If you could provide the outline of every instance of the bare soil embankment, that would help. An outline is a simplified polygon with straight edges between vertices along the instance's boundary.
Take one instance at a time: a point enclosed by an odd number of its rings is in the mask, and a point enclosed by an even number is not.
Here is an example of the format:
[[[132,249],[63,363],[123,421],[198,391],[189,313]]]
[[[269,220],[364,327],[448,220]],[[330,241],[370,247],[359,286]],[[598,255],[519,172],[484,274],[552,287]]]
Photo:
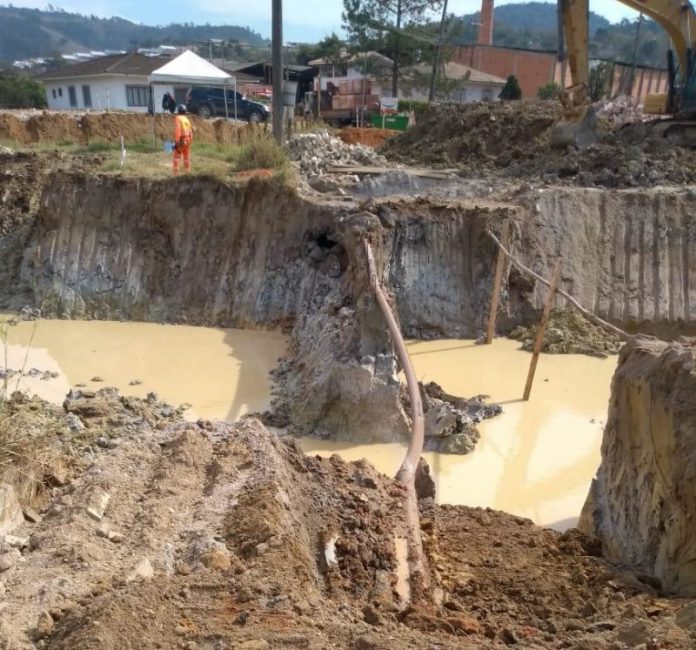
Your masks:
[[[154,117],[145,115],[122,112],[74,114],[47,112],[30,116],[26,120],[20,119],[11,113],[0,112],[0,139],[25,144],[59,144],[120,143],[121,136],[129,143],[151,140],[154,134],[158,141],[172,139],[174,124],[174,116],[158,114]],[[264,126],[242,125],[229,123],[225,120],[205,120],[192,115],[196,142],[212,144],[241,144],[256,134]]]
[[[587,537],[541,530],[525,520],[490,511],[435,506],[429,497],[421,501],[422,529],[434,583],[432,601],[406,607],[397,590],[400,566],[395,540],[402,535],[403,486],[375,472],[367,463],[305,457],[292,442],[280,440],[252,417],[232,425],[204,421],[183,423],[173,409],[155,400],[125,399],[110,390],[71,394],[62,412],[35,401],[14,403],[11,408],[25,416],[18,420],[30,426],[32,411],[49,408],[56,423],[52,443],[71,459],[68,472],[45,471],[45,489],[32,512],[23,500],[28,519],[0,544],[0,646],[16,649],[36,647],[71,650],[144,648],[341,648],[383,650],[390,648],[504,648],[511,644],[539,648],[606,648],[652,642],[663,648],[689,648],[689,634],[673,622],[679,603],[659,598],[652,587],[598,559],[598,547]]]

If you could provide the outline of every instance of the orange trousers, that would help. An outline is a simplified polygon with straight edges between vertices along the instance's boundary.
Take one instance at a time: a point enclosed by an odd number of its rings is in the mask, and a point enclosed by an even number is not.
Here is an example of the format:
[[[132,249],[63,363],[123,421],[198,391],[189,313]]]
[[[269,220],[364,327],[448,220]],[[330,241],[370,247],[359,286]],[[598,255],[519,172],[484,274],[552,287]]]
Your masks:
[[[179,172],[180,157],[183,157],[183,165],[185,171],[191,171],[190,155],[191,141],[187,141],[182,147],[175,148],[173,154],[173,172],[176,176]]]

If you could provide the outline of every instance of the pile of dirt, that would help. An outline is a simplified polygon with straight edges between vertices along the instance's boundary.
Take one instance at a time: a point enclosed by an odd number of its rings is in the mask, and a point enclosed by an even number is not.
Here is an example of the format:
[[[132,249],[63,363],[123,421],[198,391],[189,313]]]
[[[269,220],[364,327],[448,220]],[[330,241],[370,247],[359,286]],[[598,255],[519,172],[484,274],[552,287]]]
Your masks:
[[[337,135],[342,141],[348,144],[359,144],[377,149],[381,147],[390,138],[398,134],[398,132],[390,129],[370,128],[357,128],[351,127],[341,129]]]
[[[34,511],[23,502],[25,520],[0,542],[0,647],[65,650],[177,648],[196,649],[343,648],[381,650],[392,648],[502,648],[511,644],[539,648],[616,648],[648,642],[664,648],[689,648],[689,635],[674,622],[679,603],[659,598],[654,588],[600,560],[596,542],[574,533],[562,535],[535,527],[530,521],[481,509],[438,507],[429,496],[421,501],[422,534],[433,581],[432,599],[408,605],[402,571],[403,486],[377,473],[368,463],[305,457],[294,442],[280,439],[251,417],[233,425],[205,421],[183,422],[154,400],[134,400],[103,391],[70,396],[64,408],[79,417],[85,429],[57,435],[67,447],[74,438],[77,457],[85,460],[47,491],[45,501]],[[102,430],[106,442],[86,449],[80,435]]]
[[[599,327],[588,320],[579,312],[575,309],[569,307],[564,309],[557,309],[552,311],[543,342],[542,351],[553,354],[583,354],[602,358],[619,353],[622,343],[618,336]],[[519,326],[510,333],[508,337],[521,341],[523,350],[532,351],[538,329],[537,325],[527,326]]]
[[[600,142],[581,150],[569,147],[558,149],[550,147],[551,127],[562,118],[560,106],[554,102],[491,103],[447,104],[433,107],[416,126],[403,134],[387,141],[380,151],[392,160],[410,164],[455,167],[466,177],[485,177],[494,175],[506,178],[536,179],[548,183],[566,183],[589,187],[596,186],[617,188],[696,183],[696,151],[676,146],[645,123],[637,122],[614,132],[608,122],[599,126]]]

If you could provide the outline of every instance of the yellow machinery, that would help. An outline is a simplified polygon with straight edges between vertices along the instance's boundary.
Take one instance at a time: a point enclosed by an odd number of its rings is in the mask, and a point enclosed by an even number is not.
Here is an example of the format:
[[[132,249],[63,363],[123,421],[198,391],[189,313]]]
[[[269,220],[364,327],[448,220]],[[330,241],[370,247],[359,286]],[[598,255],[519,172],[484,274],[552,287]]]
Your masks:
[[[691,3],[683,0],[617,0],[625,5],[639,11],[653,19],[665,29],[672,42],[672,48],[668,53],[669,89],[667,93],[648,95],[644,105],[644,112],[657,115],[670,115],[682,121],[671,121],[663,127],[665,136],[670,130],[673,135],[681,130],[696,128],[696,123],[690,121],[696,117],[696,54],[694,47],[696,40],[696,13]],[[588,94],[589,68],[589,0],[558,0],[572,82],[572,86],[563,92],[564,120],[554,130],[552,142],[556,145],[586,146],[598,140],[594,129],[594,117],[590,109],[590,100]]]

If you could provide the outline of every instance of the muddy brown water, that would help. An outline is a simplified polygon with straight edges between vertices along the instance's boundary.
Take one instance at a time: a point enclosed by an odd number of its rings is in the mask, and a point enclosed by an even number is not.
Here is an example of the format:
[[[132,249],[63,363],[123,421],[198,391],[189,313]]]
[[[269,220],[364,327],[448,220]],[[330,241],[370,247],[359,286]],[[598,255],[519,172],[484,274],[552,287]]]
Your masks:
[[[448,393],[465,396],[484,394],[503,405],[504,414],[479,425],[482,437],[474,453],[466,457],[425,454],[435,478],[439,502],[495,508],[527,517],[539,524],[564,529],[575,524],[599,463],[601,439],[616,358],[604,360],[576,355],[542,355],[530,403],[521,401],[530,355],[519,350],[519,342],[501,339],[490,346],[478,346],[469,341],[410,342],[409,348],[420,379],[439,382]],[[9,330],[9,367],[58,372],[58,379],[22,378],[19,386],[59,403],[72,385],[83,383],[90,387],[115,386],[124,393],[142,397],[152,390],[171,404],[190,403],[188,416],[232,421],[247,413],[268,409],[270,392],[269,372],[285,352],[287,340],[279,333],[135,323],[92,321],[42,321],[36,325],[27,321]],[[338,453],[348,460],[366,458],[381,471],[393,476],[405,451],[400,444],[361,445],[305,439],[300,442],[307,453],[324,455]],[[99,376],[104,382],[90,381]],[[134,379],[143,383],[130,385]]]
[[[530,402],[521,401],[531,355],[520,350],[518,342],[499,338],[492,346],[480,346],[471,341],[410,342],[409,348],[416,371],[422,381],[438,381],[448,393],[465,396],[486,395],[503,405],[504,414],[480,424],[481,440],[473,453],[467,456],[453,456],[430,453],[425,455],[435,479],[438,500],[443,503],[490,507],[529,518],[541,525],[563,530],[575,525],[599,464],[602,433],[608,407],[611,378],[616,367],[617,357],[604,360],[578,355],[542,355]],[[365,457],[382,472],[394,475],[403,457],[404,447],[394,444],[373,445],[358,447],[332,442],[307,439],[302,442],[305,452],[324,455],[338,453],[349,461]]]

